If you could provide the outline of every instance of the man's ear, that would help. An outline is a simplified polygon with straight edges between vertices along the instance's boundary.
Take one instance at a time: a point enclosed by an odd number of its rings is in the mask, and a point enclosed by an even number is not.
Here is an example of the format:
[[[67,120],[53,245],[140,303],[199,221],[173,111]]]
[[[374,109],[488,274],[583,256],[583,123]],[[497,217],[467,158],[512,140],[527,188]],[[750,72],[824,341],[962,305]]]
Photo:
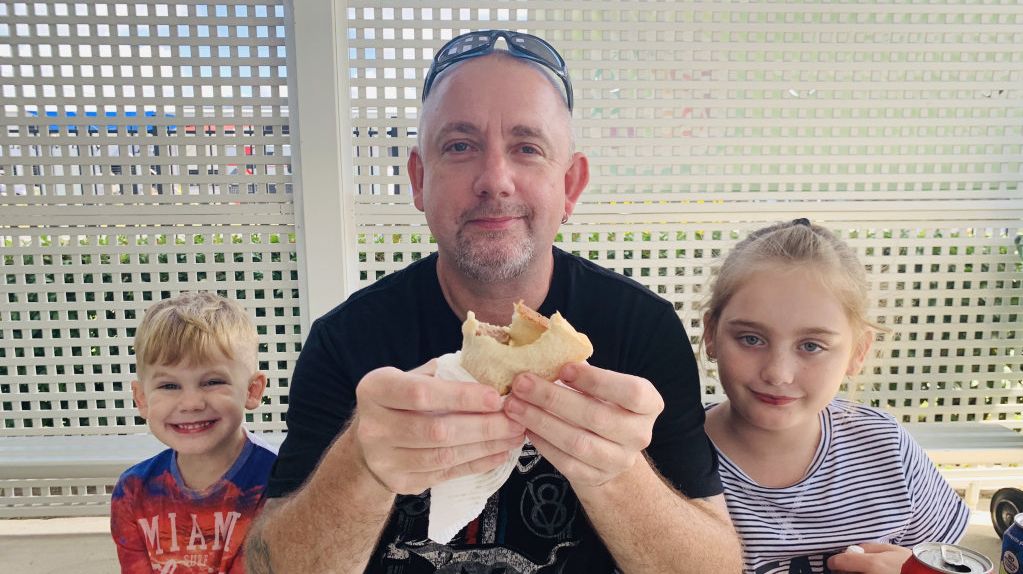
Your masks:
[[[407,162],[407,170],[411,185],[414,205],[420,211],[424,211],[423,197],[424,163],[418,146],[414,146],[411,150]]]
[[[716,360],[715,333],[716,323],[711,317],[710,313],[708,312],[703,315],[703,328],[702,339],[705,351],[708,358]]]
[[[137,380],[131,380],[131,388],[133,399],[137,406],[139,413],[142,418],[147,418],[148,406],[144,392],[142,388],[142,384]]]
[[[861,335],[854,349],[847,368],[846,375],[853,376],[859,374],[866,360],[875,338],[875,332],[871,329],[865,329]]]
[[[588,184],[589,179],[588,158],[580,152],[573,153],[570,165],[566,171],[564,179],[565,195],[565,203],[564,208],[566,216],[570,216],[574,210],[574,207]]]
[[[261,404],[261,400],[267,384],[267,378],[264,372],[257,371],[250,380],[248,386],[245,404],[245,408],[249,410],[254,410]]]

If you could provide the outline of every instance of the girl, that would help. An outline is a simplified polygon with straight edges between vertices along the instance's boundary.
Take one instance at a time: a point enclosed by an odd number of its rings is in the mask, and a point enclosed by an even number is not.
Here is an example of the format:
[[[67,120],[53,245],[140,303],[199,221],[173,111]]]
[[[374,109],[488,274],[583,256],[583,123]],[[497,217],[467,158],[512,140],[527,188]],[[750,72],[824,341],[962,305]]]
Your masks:
[[[757,230],[735,247],[722,265],[705,306],[703,342],[707,356],[718,365],[718,375],[728,400],[707,409],[706,429],[720,456],[721,475],[732,520],[743,542],[746,573],[822,573],[827,572],[898,573],[912,546],[924,541],[957,542],[964,532],[969,516],[967,507],[938,473],[921,448],[891,416],[879,410],[835,397],[845,376],[858,374],[879,328],[867,319],[868,298],[865,271],[850,247],[827,230],[802,219]],[[867,552],[843,552],[853,544]]]

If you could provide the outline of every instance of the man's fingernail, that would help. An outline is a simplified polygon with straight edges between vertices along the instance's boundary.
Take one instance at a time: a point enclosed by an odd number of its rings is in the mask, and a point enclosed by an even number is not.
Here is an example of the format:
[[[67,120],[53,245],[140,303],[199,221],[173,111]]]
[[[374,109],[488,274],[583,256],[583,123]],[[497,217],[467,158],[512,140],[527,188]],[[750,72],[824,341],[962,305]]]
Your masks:
[[[510,397],[505,401],[505,410],[510,414],[514,414],[518,415],[523,413],[525,409],[525,405],[520,400]]]
[[[493,410],[500,410],[502,403],[501,396],[497,392],[492,390],[493,391],[485,393],[484,401],[484,405],[486,409]]]
[[[577,369],[574,365],[570,364],[565,364],[559,373],[563,381],[567,380],[571,380],[575,378],[577,374]]]
[[[534,385],[533,375],[527,373],[516,378],[514,382],[513,389],[522,392],[528,392],[533,389]]]

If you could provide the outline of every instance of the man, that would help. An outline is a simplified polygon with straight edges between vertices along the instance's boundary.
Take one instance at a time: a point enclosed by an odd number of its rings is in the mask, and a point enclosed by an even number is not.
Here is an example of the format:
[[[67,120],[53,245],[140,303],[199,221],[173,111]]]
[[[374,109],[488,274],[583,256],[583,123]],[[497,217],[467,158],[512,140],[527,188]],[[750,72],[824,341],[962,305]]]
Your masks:
[[[704,432],[696,366],[686,335],[670,304],[633,282],[552,247],[559,225],[568,219],[588,180],[587,157],[572,150],[571,120],[572,92],[564,62],[551,45],[531,35],[489,30],[456,37],[438,53],[425,82],[418,146],[411,151],[408,166],[415,206],[424,212],[439,252],[358,292],[315,323],[296,366],[289,398],[288,433],[271,481],[268,504],[246,547],[251,572],[461,572],[554,573],[739,572],[739,548],[724,505],[713,452]],[[522,374],[504,403],[489,386],[438,379],[430,359],[460,348],[460,323],[471,309],[481,321],[506,325],[518,299],[547,316],[557,310],[591,339],[595,352],[589,362],[564,365],[559,378],[574,391]],[[524,437],[530,440],[510,478],[488,502],[484,512],[446,545],[426,538],[430,487],[447,479],[494,469]],[[502,37],[508,50],[495,46]]]

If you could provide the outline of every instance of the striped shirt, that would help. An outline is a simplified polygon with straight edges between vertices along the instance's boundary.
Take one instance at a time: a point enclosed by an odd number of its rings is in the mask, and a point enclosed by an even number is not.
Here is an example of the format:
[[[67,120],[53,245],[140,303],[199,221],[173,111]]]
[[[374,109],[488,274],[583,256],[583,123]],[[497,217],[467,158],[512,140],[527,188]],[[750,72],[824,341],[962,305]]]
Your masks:
[[[758,485],[719,450],[720,472],[730,515],[743,543],[744,571],[750,574],[827,573],[826,559],[853,544],[865,542],[883,542],[909,547],[925,541],[956,543],[966,530],[970,510],[939,474],[923,450],[889,414],[857,403],[836,399],[821,413],[822,438],[805,477],[793,486],[772,489]]]

